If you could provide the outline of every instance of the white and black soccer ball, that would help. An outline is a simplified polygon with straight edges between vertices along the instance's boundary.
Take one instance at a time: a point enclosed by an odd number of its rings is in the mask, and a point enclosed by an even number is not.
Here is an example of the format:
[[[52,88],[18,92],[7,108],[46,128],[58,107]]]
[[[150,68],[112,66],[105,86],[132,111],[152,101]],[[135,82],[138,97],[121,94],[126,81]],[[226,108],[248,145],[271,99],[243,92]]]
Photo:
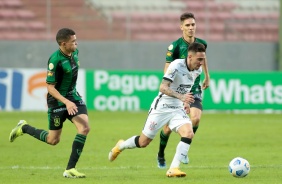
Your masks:
[[[230,174],[231,174],[235,177],[241,178],[247,176],[249,174],[250,170],[250,166],[249,162],[245,159],[240,157],[235,157],[237,158],[232,159],[230,163],[229,164],[229,170]]]

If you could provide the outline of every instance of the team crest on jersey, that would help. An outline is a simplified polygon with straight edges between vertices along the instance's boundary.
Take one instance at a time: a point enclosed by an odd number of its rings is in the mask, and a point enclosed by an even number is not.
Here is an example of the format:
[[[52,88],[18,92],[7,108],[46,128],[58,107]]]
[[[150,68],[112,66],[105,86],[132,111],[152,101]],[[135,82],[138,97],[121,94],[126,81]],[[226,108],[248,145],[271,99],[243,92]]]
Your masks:
[[[172,50],[173,49],[173,45],[171,44],[168,48],[168,50]]]
[[[54,74],[54,72],[49,70],[47,72],[47,76],[50,77],[52,77]]]
[[[171,55],[173,54],[169,51],[168,50],[166,55],[169,57],[173,56]]]
[[[48,67],[49,67],[49,70],[52,70],[54,68],[54,64],[52,63],[50,63]]]

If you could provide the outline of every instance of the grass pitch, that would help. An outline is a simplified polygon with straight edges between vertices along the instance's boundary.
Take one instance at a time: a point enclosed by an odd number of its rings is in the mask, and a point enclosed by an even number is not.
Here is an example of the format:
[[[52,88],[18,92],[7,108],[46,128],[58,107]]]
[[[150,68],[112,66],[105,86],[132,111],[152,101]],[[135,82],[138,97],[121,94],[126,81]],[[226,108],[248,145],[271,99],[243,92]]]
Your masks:
[[[140,133],[147,116],[147,112],[99,112],[89,111],[91,130],[81,157],[77,165],[78,170],[86,174],[87,178],[83,179],[67,179],[62,176],[68,160],[71,149],[71,145],[76,133],[75,127],[69,121],[65,122],[60,144],[54,146],[50,146],[27,135],[17,138],[12,144],[8,140],[9,133],[20,119],[25,119],[30,124],[38,128],[47,129],[47,112],[0,112],[1,127],[0,132],[1,143],[0,160],[0,184],[6,184],[20,183],[25,184],[38,184],[83,183],[116,184],[151,184],[177,183],[210,184],[277,184],[282,182],[282,114],[203,114],[200,126],[189,151],[190,165],[181,165],[181,169],[187,173],[186,178],[169,178],[165,177],[166,170],[157,169],[156,158],[159,140],[159,135],[147,148],[141,149],[126,150],[112,163],[108,161],[108,153],[120,138],[125,139]],[[244,178],[233,178],[228,171],[228,165],[231,159],[238,156],[246,158],[252,167],[248,176]],[[172,133],[166,151],[167,166],[169,166],[175,152],[176,145],[179,141],[179,135]]]

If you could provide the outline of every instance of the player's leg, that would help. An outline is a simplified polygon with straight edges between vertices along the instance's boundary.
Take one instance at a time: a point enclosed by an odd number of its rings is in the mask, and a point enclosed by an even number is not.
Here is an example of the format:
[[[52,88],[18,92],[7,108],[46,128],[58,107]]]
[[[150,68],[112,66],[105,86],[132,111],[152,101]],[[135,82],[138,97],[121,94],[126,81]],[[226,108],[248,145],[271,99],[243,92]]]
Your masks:
[[[153,140],[151,139],[142,133],[141,134],[140,136],[133,136],[128,139],[124,141],[125,140],[119,140],[115,146],[110,152],[109,155],[109,159],[110,161],[114,161],[121,152],[125,149],[143,148],[147,146]]]
[[[133,136],[125,141],[123,140],[119,140],[115,147],[110,151],[109,156],[109,160],[111,161],[115,160],[118,155],[125,149],[132,149],[137,147],[139,148],[143,148],[147,146],[153,139],[159,130],[163,127],[166,122],[168,122],[169,117],[170,113],[161,113],[155,110],[151,109],[150,108],[149,114],[145,123],[144,127],[140,136]]]
[[[189,116],[192,122],[193,128],[193,130],[194,134],[195,134],[199,126],[202,113],[202,104],[201,95],[199,94],[197,94],[197,97],[195,94],[195,99],[194,104],[193,102],[190,106],[190,112]]]
[[[38,129],[30,125],[24,120],[20,120],[20,121],[17,125],[11,132],[9,138],[10,142],[12,142],[18,137],[24,134],[28,134],[37,139],[44,142],[53,145],[57,145],[55,144],[59,143],[61,133],[62,123],[65,119],[62,114],[63,113],[56,114],[53,116],[57,117],[56,122],[53,118],[50,122],[50,117],[52,117],[50,114],[51,111],[48,111],[49,127],[53,126],[57,128],[56,129],[55,131],[47,131],[42,129]],[[59,123],[55,126],[50,124]],[[57,118],[60,117],[62,118]]]
[[[157,161],[158,167],[162,169],[162,168],[166,168],[165,153],[164,154],[165,150],[165,149],[167,145],[171,131],[167,125],[165,125],[160,133],[160,139],[159,150],[157,156]]]
[[[76,126],[77,132],[72,145],[72,149],[68,163],[66,169],[63,174],[64,177],[73,178],[84,178],[85,174],[78,172],[75,168],[78,161],[82,153],[87,137],[88,134],[90,130],[90,127],[88,122],[88,118],[86,106],[82,105],[76,104],[78,108],[78,113],[74,116],[70,118],[74,125]]]
[[[177,131],[181,138],[181,139],[176,148],[176,152],[173,159],[169,169],[166,174],[169,177],[185,177],[186,175],[186,173],[181,171],[179,168],[180,164],[183,159],[185,159],[189,160],[188,157],[188,153],[192,139],[194,135],[193,133],[192,124],[190,123],[185,123],[179,127]]]

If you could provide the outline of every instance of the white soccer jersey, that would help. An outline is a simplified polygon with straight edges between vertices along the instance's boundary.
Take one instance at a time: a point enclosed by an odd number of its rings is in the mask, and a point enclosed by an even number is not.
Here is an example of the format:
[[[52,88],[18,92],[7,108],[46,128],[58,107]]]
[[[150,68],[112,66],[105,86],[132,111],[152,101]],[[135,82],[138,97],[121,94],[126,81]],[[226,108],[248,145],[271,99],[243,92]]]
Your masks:
[[[170,64],[164,76],[163,75],[163,79],[168,80],[172,82],[170,86],[171,89],[181,94],[184,94],[189,93],[193,85],[196,78],[200,75],[202,71],[202,70],[201,66],[198,70],[189,71],[186,61],[186,59],[176,59]],[[183,102],[177,98],[168,96],[160,92],[159,92],[158,96],[155,98],[151,106],[151,108],[163,111],[170,111],[174,109],[178,109],[183,108]]]

